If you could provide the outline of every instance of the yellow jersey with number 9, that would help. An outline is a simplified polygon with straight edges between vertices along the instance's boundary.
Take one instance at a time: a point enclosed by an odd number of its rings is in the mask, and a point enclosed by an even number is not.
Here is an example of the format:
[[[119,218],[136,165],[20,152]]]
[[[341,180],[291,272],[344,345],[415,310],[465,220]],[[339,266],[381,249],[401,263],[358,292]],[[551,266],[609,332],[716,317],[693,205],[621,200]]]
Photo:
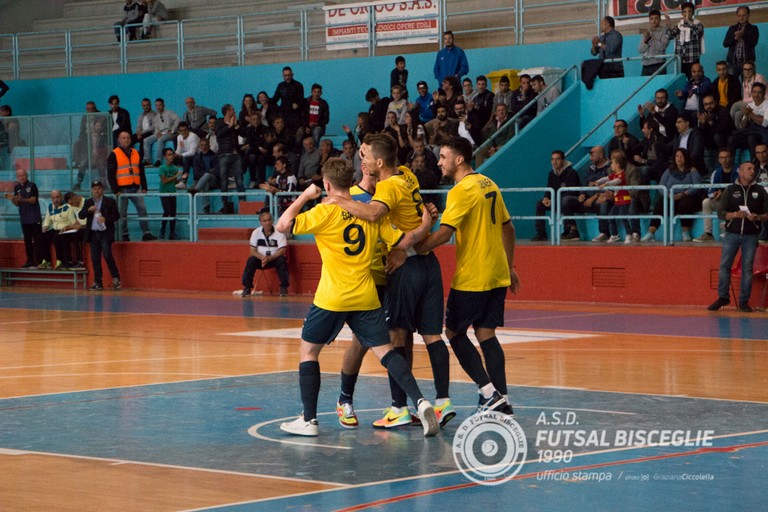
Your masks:
[[[502,238],[502,225],[511,220],[498,186],[486,176],[477,173],[473,173],[466,176],[449,191],[446,202],[446,208],[441,219],[441,224],[455,229],[457,258],[456,271],[452,280],[451,288],[462,291],[486,291],[511,285],[508,264]]]
[[[370,270],[371,263],[380,234],[379,224],[359,219],[337,205],[319,204],[310,210],[297,216],[294,222],[293,231],[294,235],[313,234],[322,260],[321,276],[313,302],[316,306],[329,311],[369,311],[381,307]],[[390,238],[384,241],[390,245],[395,245],[400,241]],[[393,232],[393,236],[403,237],[402,232]]]

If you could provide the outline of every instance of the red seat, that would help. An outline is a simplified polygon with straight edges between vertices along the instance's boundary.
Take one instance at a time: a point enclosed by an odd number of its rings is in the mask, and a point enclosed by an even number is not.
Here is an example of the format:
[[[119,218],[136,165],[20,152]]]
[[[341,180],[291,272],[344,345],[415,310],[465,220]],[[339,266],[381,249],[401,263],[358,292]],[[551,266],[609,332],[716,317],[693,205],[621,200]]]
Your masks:
[[[763,282],[761,296],[759,303],[757,307],[761,309],[766,309],[765,301],[768,290],[768,245],[760,244],[757,249],[753,265],[753,280],[762,278]],[[735,278],[741,278],[742,255],[740,250],[734,262],[731,271],[731,291],[735,301],[738,302],[738,295],[734,285]]]

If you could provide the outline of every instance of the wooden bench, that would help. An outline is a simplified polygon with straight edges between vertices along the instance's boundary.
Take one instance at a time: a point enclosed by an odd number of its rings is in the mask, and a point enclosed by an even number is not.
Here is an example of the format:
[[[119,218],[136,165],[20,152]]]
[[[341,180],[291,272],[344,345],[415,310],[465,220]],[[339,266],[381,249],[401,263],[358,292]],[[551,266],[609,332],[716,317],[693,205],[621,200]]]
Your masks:
[[[29,269],[23,268],[0,268],[0,286],[11,286],[11,282],[60,282],[67,283],[72,282],[75,291],[81,283],[83,289],[87,289],[87,283],[88,271],[84,269],[80,270],[41,270],[33,268]]]

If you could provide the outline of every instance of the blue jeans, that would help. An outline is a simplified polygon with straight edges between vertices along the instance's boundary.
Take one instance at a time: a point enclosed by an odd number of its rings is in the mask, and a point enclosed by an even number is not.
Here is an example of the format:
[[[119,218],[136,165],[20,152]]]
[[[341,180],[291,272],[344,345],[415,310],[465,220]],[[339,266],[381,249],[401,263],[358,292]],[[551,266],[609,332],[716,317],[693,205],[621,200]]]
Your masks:
[[[139,221],[140,227],[143,233],[149,233],[149,227],[147,219],[147,211],[143,197],[125,197],[121,195],[119,199],[120,231],[123,241],[129,237],[128,226],[127,209],[129,200],[133,203],[136,209],[138,216],[145,219]],[[121,193],[138,193],[141,189],[136,185],[127,187],[120,187],[119,190]]]
[[[228,191],[228,179],[230,176],[234,177],[238,193],[245,191],[242,174],[242,164],[240,155],[236,153],[227,153],[218,155],[219,165],[219,175],[221,191],[225,193]],[[226,196],[222,199],[226,202]]]
[[[747,304],[751,295],[753,272],[753,264],[758,244],[758,235],[742,235],[726,232],[722,248],[721,259],[718,278],[718,294],[720,298],[728,299],[731,277],[731,270],[734,260],[740,248],[742,252],[742,267],[741,286],[739,300],[740,305]]]

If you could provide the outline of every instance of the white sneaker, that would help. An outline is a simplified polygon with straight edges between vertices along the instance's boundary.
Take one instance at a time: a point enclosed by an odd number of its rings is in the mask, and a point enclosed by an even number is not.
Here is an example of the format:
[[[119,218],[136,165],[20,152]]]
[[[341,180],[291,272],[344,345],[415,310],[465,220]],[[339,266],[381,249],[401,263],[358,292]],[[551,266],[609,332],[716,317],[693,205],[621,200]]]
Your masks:
[[[608,238],[607,243],[615,243],[619,241],[620,239],[621,238],[617,235],[613,235]]]
[[[631,235],[625,235],[624,242],[624,244],[629,244],[633,242],[633,236]]]
[[[600,234],[592,239],[592,242],[603,242],[607,240],[608,240],[608,238],[605,234],[601,233]]]
[[[280,429],[291,434],[296,435],[314,437],[319,435],[318,423],[316,419],[305,421],[302,413],[298,418],[290,422],[282,423]]]
[[[418,415],[421,420],[425,437],[435,436],[440,431],[440,426],[433,407],[430,402],[423,398],[418,404]]]
[[[646,235],[643,236],[641,240],[641,242],[650,242],[655,241],[655,234],[651,232],[647,232]]]

